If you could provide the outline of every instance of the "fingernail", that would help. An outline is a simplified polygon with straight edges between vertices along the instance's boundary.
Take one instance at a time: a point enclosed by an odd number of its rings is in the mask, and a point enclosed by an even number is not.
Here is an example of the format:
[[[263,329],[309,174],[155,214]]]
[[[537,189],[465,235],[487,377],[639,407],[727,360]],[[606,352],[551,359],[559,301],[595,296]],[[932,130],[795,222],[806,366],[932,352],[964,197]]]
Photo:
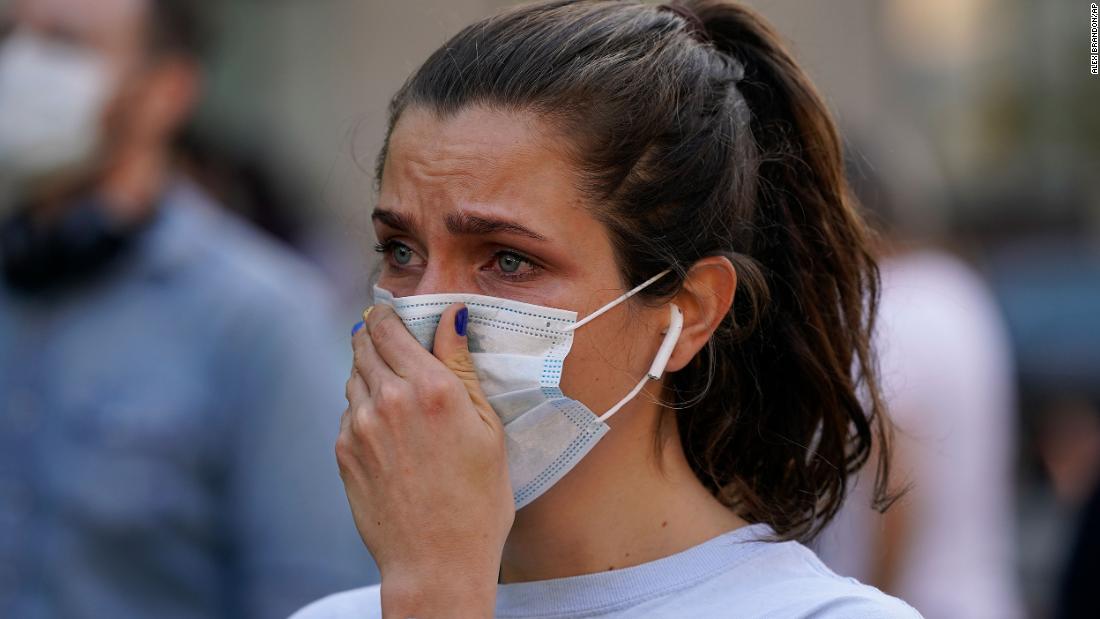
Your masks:
[[[364,325],[364,321],[359,321],[352,327],[351,334],[353,337]]]
[[[456,312],[455,319],[455,329],[458,336],[463,337],[466,335],[468,318],[468,307],[464,307]]]

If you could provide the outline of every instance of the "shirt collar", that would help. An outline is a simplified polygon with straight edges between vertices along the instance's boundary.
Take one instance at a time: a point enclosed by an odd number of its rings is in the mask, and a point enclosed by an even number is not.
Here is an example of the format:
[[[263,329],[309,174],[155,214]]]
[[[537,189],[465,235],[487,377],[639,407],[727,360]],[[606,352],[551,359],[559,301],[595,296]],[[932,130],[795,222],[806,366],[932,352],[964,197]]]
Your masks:
[[[639,565],[611,571],[540,581],[497,585],[496,617],[529,618],[572,617],[627,608],[647,599],[653,599],[693,585],[723,572],[755,555],[775,533],[768,524],[759,523],[740,527],[675,554]]]

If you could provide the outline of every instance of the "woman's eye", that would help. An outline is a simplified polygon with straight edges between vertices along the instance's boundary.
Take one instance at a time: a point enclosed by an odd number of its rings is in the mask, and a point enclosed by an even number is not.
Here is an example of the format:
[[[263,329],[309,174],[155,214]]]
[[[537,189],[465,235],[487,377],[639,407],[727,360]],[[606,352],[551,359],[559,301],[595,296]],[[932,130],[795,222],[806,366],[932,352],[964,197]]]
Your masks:
[[[375,251],[385,256],[394,265],[398,267],[415,266],[416,254],[412,248],[402,242],[395,240],[389,240],[375,245]]]
[[[392,255],[395,262],[400,265],[407,265],[412,260],[413,254],[412,250],[408,247],[397,243],[392,249]]]
[[[497,259],[498,265],[502,272],[509,273],[514,273],[518,271],[525,261],[522,257],[512,253],[502,252]]]
[[[490,263],[483,268],[497,272],[499,276],[515,281],[526,280],[536,275],[541,267],[532,260],[521,254],[507,250],[497,251]]]

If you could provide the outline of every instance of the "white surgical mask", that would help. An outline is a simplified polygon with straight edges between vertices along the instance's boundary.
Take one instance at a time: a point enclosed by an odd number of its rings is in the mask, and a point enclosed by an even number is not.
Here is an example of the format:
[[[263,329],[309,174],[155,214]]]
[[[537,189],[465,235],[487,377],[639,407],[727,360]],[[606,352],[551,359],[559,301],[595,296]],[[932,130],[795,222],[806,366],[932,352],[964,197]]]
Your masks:
[[[615,405],[598,416],[582,403],[563,394],[559,386],[564,361],[572,346],[573,332],[668,273],[667,269],[577,322],[575,311],[539,306],[501,298],[472,294],[431,294],[394,298],[390,292],[374,286],[375,303],[392,306],[414,337],[429,350],[443,310],[457,301],[468,307],[467,338],[472,357],[484,394],[504,424],[510,478],[516,509],[522,508],[549,489],[580,461],[609,430],[606,421],[637,395],[649,380],[660,379],[682,328],[682,315],[675,303],[670,305],[670,325],[646,376]]]
[[[101,116],[111,89],[110,75],[106,61],[96,53],[53,41],[32,33],[16,31],[0,44],[0,185],[10,193],[20,184],[82,167],[94,157],[99,141]]]

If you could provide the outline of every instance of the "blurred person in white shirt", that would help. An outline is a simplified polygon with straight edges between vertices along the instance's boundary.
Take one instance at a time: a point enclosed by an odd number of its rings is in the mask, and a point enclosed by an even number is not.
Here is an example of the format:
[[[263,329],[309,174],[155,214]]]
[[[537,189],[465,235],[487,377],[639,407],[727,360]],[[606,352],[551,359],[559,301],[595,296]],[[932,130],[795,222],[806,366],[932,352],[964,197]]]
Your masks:
[[[990,290],[978,272],[947,251],[930,243],[904,242],[904,215],[870,171],[861,169],[853,180],[865,206],[878,213],[886,228],[881,266],[882,294],[876,335],[881,375],[888,409],[895,427],[892,459],[897,481],[909,488],[883,516],[870,507],[872,469],[861,472],[842,511],[816,543],[822,559],[836,572],[870,583],[905,599],[928,618],[1011,619],[1022,614],[1014,583],[1012,469],[1017,407],[1013,360],[1006,326]]]

